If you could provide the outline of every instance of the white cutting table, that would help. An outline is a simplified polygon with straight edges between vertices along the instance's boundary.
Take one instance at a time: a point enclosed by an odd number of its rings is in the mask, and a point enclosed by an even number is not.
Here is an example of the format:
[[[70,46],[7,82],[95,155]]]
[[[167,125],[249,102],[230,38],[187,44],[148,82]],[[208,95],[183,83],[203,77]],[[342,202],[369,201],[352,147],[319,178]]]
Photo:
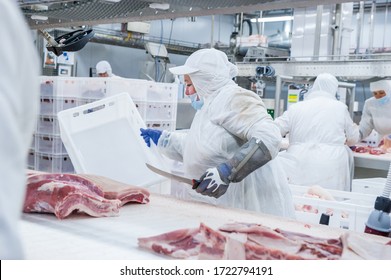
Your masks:
[[[21,225],[21,231],[27,259],[50,260],[80,260],[84,259],[93,260],[105,259],[120,260],[129,259],[140,260],[169,259],[166,257],[141,249],[137,246],[137,238],[161,234],[175,229],[198,227],[201,222],[215,228],[225,223],[234,221],[258,223],[274,228],[280,228],[321,237],[337,237],[346,230],[319,225],[310,225],[295,221],[253,212],[223,208],[201,203],[185,201],[168,196],[155,194],[151,194],[150,203],[145,205],[135,204],[129,204],[122,207],[118,217],[95,218],[82,215],[72,215],[62,221],[50,214],[23,214]],[[364,234],[371,240],[380,240],[383,244],[390,239]]]
[[[371,169],[384,170],[388,171],[391,160],[391,153],[389,153],[378,155],[372,155],[368,153],[358,153],[354,152],[354,161],[355,167],[369,168]]]

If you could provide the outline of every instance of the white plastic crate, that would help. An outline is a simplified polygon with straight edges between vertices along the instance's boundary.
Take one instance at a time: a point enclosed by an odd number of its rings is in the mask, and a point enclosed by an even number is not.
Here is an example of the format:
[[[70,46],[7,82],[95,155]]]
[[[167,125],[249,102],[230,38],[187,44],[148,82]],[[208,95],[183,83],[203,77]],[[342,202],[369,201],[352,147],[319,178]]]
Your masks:
[[[160,130],[175,131],[176,129],[176,121],[157,120],[147,120],[145,123],[147,128],[157,129]]]
[[[35,151],[32,149],[31,148],[28,152],[27,164],[27,168],[33,170],[35,169]]]
[[[79,106],[91,103],[101,99],[102,98],[78,98],[77,102],[77,106]]]
[[[67,97],[49,97],[41,96],[40,103],[40,114],[45,115],[55,115],[60,111],[71,108],[75,107],[80,104],[78,104],[78,100],[77,98]]]
[[[55,81],[54,88],[54,93],[53,95],[60,97],[79,97],[79,99],[82,95],[83,89],[83,85],[82,80],[77,78],[71,77],[57,77]]]
[[[30,148],[30,149],[35,150],[35,134],[31,137]]]
[[[133,102],[127,93],[123,93],[71,109],[62,111],[58,114],[61,132],[61,138],[71,158],[77,173],[86,173],[104,176],[125,183],[148,188],[149,190],[161,193],[170,193],[170,185],[167,179],[149,170],[146,166],[147,162],[159,168],[166,169],[164,161],[157,150],[156,146],[147,147],[143,139],[140,135],[140,128],[145,128],[145,125]]]
[[[81,85],[81,94],[80,98],[90,100],[95,100],[103,98],[107,96],[107,80],[99,77],[95,77],[97,78],[78,78]]]
[[[352,180],[352,192],[368,194],[377,195],[381,195],[384,189],[386,182],[386,178],[367,178],[363,179],[356,179]]]
[[[37,128],[36,133],[43,134],[48,134],[59,135],[60,131],[59,129],[59,125],[57,116],[49,115],[39,115],[37,121]]]
[[[292,192],[294,202],[296,206],[301,206],[303,205],[311,207],[314,212],[300,211],[296,210],[296,216],[297,220],[307,223],[314,224],[319,224],[322,213],[326,214],[327,213],[332,212],[332,216],[330,216],[329,223],[329,227],[343,228],[359,232],[364,232],[365,226],[369,215],[374,208],[374,204],[376,199],[375,195],[357,193],[340,191],[326,189],[332,195],[335,200],[327,200],[305,196],[309,188],[304,186],[290,185]]]
[[[35,170],[52,173],[74,173],[74,168],[70,158],[68,155],[54,155],[45,153],[41,153],[35,152]]]
[[[46,153],[50,154],[59,155],[67,154],[67,152],[62,142],[60,135],[39,134],[35,134],[35,151],[41,153]]]
[[[147,111],[147,103],[145,102],[135,101],[133,100],[137,110],[138,110],[139,113],[141,118],[145,121],[146,121]]]
[[[169,102],[148,102],[146,105],[146,120],[156,120],[154,119],[162,120],[175,121],[176,119],[177,103]]]
[[[54,92],[54,85],[56,77],[51,77],[41,76],[40,79],[40,95],[43,96],[53,96]]]
[[[126,79],[107,79],[107,96],[113,96],[124,92],[128,93],[134,102],[147,102],[147,91],[149,87],[150,82],[146,80]]]
[[[46,97],[64,97],[85,98],[89,99],[98,98],[102,98],[106,96],[107,86],[106,79],[100,78],[90,78],[76,77],[40,76],[41,86],[41,96]]]
[[[151,82],[147,90],[147,99],[150,103],[155,101],[159,102],[163,102],[176,103],[178,98],[178,84],[170,83],[172,84],[162,83],[153,83]]]

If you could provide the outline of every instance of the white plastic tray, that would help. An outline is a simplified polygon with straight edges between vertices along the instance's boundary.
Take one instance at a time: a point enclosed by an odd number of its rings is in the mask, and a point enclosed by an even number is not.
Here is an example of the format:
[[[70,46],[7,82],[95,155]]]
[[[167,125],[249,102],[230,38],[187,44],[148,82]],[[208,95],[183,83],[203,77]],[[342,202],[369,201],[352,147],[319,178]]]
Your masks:
[[[60,127],[61,138],[75,168],[76,173],[86,173],[104,176],[122,182],[143,187],[149,187],[157,184],[168,183],[166,179],[150,171],[145,164],[146,162],[166,170],[166,165],[159,153],[156,146],[147,147],[140,134],[140,128],[145,128],[145,125],[128,93],[122,93],[91,103],[59,112],[58,116]],[[161,193],[165,193],[169,190],[155,190]]]

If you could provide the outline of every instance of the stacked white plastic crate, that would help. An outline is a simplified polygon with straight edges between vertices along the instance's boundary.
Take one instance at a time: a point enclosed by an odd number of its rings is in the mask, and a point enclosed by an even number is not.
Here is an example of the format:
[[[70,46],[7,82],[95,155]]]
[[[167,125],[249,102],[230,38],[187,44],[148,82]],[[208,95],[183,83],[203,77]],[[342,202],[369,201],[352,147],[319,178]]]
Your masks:
[[[162,130],[174,131],[176,127],[177,101],[178,97],[178,85],[170,83],[157,83],[145,80],[129,79],[107,79],[107,96],[111,96],[123,92],[128,92],[146,125],[148,128],[152,128]]]
[[[61,77],[41,77],[40,110],[37,120],[37,127],[34,136],[33,146],[30,152],[29,167],[40,171],[56,173],[58,172],[69,173],[74,172],[73,166],[65,148],[61,140],[57,116],[57,112],[77,106],[78,102],[77,98],[72,94],[72,90],[77,86],[75,82]]]
[[[37,128],[34,135],[32,145],[29,153],[28,164],[28,168],[48,172],[55,172],[70,173],[75,171],[65,148],[61,140],[58,119],[56,114],[60,111],[88,103],[123,92],[128,92],[135,104],[139,112],[147,127],[172,131],[176,129],[176,120],[178,88],[177,84],[159,83],[144,80],[128,79],[85,78],[67,77],[47,77],[43,76],[41,79],[41,107],[37,122]]]

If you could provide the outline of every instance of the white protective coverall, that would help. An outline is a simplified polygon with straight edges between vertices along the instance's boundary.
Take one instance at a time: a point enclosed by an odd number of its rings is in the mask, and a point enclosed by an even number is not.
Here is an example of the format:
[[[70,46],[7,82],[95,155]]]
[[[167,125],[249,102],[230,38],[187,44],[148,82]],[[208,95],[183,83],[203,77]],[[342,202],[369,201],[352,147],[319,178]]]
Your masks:
[[[379,99],[372,97],[366,100],[364,104],[362,117],[359,126],[361,140],[365,138],[371,133],[373,129],[378,132],[382,137],[391,133],[391,80],[381,80],[370,84],[370,88],[371,92],[380,90],[384,90],[387,95]]]
[[[275,119],[275,123],[280,127],[282,137],[289,133],[289,146],[286,152],[282,152],[281,155],[284,159],[284,167],[290,183],[304,186],[315,185],[319,185],[325,188],[334,189],[344,191],[350,191],[351,182],[352,158],[352,153],[347,145],[352,145],[358,142],[359,138],[358,126],[352,120],[350,116],[346,105],[339,101],[335,97],[338,87],[338,82],[336,78],[329,73],[319,74],[305,101],[294,104],[281,116]]]
[[[188,133],[170,132],[164,131],[158,142],[158,147],[164,154],[173,159],[183,161],[185,174],[189,178],[198,178],[208,169],[216,166],[230,159],[241,146],[253,137],[262,140],[269,150],[273,159],[277,155],[281,138],[279,131],[268,114],[261,98],[253,92],[240,87],[231,79],[238,74],[236,66],[229,62],[226,55],[222,52],[214,49],[203,49],[192,54],[187,60],[185,66],[201,71],[188,73],[197,92],[204,100],[204,105],[196,114]],[[276,160],[272,160],[251,173],[239,183],[230,183],[227,192],[217,199],[202,195],[189,188],[188,193],[190,198],[215,204],[251,210],[281,216],[294,217],[294,210],[291,192],[281,165]]]
[[[26,185],[26,166],[28,151],[32,138],[39,106],[39,66],[38,59],[31,34],[15,1],[7,0],[0,2],[0,38],[2,38],[2,45],[0,55],[0,74],[1,78],[0,87],[0,171],[1,178],[0,191],[0,259],[23,259],[23,254],[18,227],[23,205]]]

